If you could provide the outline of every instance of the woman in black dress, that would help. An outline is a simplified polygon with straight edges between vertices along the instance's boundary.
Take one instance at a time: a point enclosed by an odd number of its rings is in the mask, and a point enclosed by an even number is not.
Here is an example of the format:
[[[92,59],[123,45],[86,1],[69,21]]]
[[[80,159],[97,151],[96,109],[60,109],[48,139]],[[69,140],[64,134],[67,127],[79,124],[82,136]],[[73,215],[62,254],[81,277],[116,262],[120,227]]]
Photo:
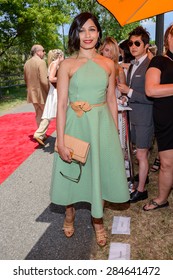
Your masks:
[[[147,96],[152,97],[154,101],[154,105],[153,109],[155,130],[155,134],[158,146],[160,161],[161,165],[159,174],[158,193],[157,197],[150,201],[148,204],[144,205],[143,210],[147,211],[159,208],[167,207],[169,204],[167,200],[170,192],[173,185],[173,119],[172,115],[173,111],[173,24],[168,27],[165,33],[164,38],[165,54],[162,56],[155,56],[151,61],[148,69],[146,75],[146,92]]]

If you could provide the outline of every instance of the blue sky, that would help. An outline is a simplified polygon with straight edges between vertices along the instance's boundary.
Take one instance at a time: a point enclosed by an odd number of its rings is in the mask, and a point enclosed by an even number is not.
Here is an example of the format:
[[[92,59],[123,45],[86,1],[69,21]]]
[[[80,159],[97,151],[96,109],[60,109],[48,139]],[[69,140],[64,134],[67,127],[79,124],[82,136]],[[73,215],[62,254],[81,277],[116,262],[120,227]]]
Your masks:
[[[143,27],[145,27],[150,34],[152,40],[156,39],[155,38],[155,28],[156,24],[153,22],[151,21],[153,20],[149,20],[145,21],[142,21],[141,23]],[[169,13],[165,13],[164,16],[164,32],[170,24],[173,23],[173,12],[167,12]]]

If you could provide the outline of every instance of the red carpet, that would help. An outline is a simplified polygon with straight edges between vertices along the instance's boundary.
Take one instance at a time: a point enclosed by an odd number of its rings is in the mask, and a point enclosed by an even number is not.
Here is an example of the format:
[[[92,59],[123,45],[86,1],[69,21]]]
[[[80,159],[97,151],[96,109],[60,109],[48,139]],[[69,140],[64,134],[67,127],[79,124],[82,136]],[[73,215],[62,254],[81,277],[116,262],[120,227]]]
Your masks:
[[[35,113],[19,113],[17,114],[8,114],[0,117],[0,130],[1,134],[0,141],[0,183],[2,183],[11,173],[15,171],[15,170],[28,156],[32,154],[39,145],[33,138],[33,135],[36,129],[35,117]],[[48,135],[52,134],[55,130],[55,119],[50,124],[48,129],[47,134]]]

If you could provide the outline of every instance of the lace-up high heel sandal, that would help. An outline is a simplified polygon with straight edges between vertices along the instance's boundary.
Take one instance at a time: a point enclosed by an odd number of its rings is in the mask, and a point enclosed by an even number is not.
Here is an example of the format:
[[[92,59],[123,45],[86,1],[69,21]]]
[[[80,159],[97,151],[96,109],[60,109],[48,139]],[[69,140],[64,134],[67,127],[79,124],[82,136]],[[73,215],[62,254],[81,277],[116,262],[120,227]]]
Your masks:
[[[95,223],[93,219],[92,218],[92,223],[95,233],[96,237],[96,241],[97,243],[100,247],[104,247],[106,245],[107,241],[107,236],[103,223]],[[102,227],[100,228],[96,226],[98,225],[102,225]]]
[[[104,247],[106,245],[107,241],[107,235],[104,228],[103,228],[96,230],[95,228],[95,231],[97,244],[101,247]]]
[[[66,237],[68,238],[72,237],[72,236],[74,233],[74,224],[75,214],[75,210],[73,207],[73,213],[70,215],[67,214],[67,210],[66,213],[66,214],[63,226],[63,230]]]

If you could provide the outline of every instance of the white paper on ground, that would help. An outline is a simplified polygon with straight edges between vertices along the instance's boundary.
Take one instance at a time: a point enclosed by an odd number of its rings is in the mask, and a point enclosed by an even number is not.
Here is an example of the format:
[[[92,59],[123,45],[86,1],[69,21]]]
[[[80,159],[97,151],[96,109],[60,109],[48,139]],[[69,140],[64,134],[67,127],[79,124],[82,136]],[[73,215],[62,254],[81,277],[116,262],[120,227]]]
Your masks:
[[[113,219],[112,230],[112,234],[130,234],[130,217],[116,216],[114,216]]]
[[[109,256],[108,260],[130,260],[130,244],[122,243],[110,243],[110,247]]]

